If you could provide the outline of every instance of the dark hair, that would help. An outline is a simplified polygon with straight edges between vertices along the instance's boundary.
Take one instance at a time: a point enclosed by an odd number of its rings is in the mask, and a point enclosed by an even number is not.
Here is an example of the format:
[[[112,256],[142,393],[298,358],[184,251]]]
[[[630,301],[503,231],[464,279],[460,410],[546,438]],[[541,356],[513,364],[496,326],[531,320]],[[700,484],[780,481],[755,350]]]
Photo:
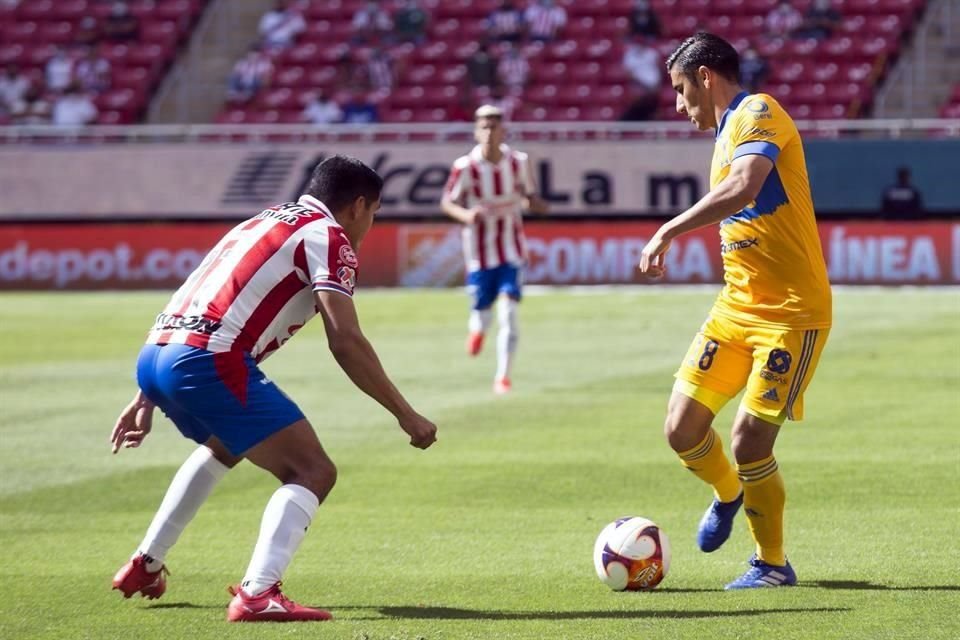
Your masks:
[[[314,170],[307,189],[307,193],[325,204],[333,213],[351,204],[359,197],[363,197],[372,202],[380,198],[384,180],[372,169],[358,159],[341,155],[336,155],[321,161]]]
[[[668,72],[675,68],[692,80],[696,80],[696,71],[700,66],[704,66],[733,82],[739,82],[740,68],[739,55],[734,47],[730,43],[716,35],[706,32],[699,32],[685,40],[678,47],[669,57],[666,62]]]

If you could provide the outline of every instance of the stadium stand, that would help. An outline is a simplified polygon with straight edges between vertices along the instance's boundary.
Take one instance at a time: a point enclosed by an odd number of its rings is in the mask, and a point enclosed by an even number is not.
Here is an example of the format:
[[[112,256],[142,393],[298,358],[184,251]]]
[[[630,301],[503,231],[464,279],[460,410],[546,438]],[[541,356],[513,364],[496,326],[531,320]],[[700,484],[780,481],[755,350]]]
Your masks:
[[[126,4],[139,25],[136,37],[126,42],[110,42],[102,39],[95,45],[100,55],[110,63],[110,87],[95,96],[94,101],[98,111],[96,124],[125,124],[137,122],[142,119],[153,93],[175,58],[178,47],[186,42],[208,0],[132,0]],[[112,11],[113,3],[100,0],[21,0],[17,3],[0,4],[0,67],[14,64],[27,74],[40,95],[49,101],[55,99],[44,85],[44,66],[61,46],[74,58],[81,56],[75,37],[83,17],[94,16],[102,26]],[[12,116],[0,114],[0,124],[10,121]]]
[[[763,88],[787,105],[795,117],[807,119],[853,118],[868,115],[875,90],[906,43],[926,4],[926,0],[833,0],[833,5],[843,17],[839,27],[827,40],[770,38],[764,35],[764,20],[778,0],[651,0],[663,27],[655,46],[665,58],[685,36],[704,28],[730,39],[740,50],[752,45],[770,64],[770,73]],[[554,41],[522,43],[521,50],[530,65],[530,79],[522,94],[516,97],[515,120],[616,120],[632,100],[630,85],[621,64],[633,0],[559,0],[569,18]],[[500,4],[498,0],[426,0],[421,3],[432,15],[426,42],[417,46],[406,42],[388,47],[399,72],[399,82],[393,92],[370,92],[384,122],[434,122],[447,120],[465,89],[465,64],[486,34],[485,18]],[[292,47],[275,55],[275,82],[244,106],[226,105],[216,121],[226,123],[273,123],[302,122],[301,110],[315,88],[322,88],[341,104],[351,95],[337,66],[348,56],[356,66],[365,64],[372,52],[371,46],[352,43],[351,17],[364,4],[362,0],[312,0],[302,4],[308,27]],[[665,85],[657,98],[656,119],[675,119],[673,91]],[[473,89],[476,103],[489,98],[489,89]],[[812,0],[793,0],[794,7],[805,13]],[[391,11],[399,4],[391,1],[381,3]],[[496,53],[506,45],[493,44]]]

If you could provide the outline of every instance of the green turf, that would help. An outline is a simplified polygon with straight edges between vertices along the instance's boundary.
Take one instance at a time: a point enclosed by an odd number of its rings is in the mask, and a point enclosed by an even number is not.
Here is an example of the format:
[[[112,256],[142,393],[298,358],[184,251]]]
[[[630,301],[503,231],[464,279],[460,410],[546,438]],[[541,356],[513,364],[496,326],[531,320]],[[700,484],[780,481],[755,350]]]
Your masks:
[[[0,306],[0,638],[331,638],[368,639],[539,638],[960,638],[960,433],[957,415],[960,408],[960,297],[955,290],[842,290],[836,296],[836,323],[806,402],[806,421],[785,427],[777,452],[788,490],[787,543],[801,582],[799,588],[725,594],[720,587],[741,572],[752,547],[742,516],[725,548],[708,556],[697,551],[692,536],[709,491],[681,468],[660,433],[672,372],[712,302],[708,291],[621,291],[594,295],[559,292],[530,296],[523,306],[521,351],[512,398],[495,399],[489,390],[494,357],[489,348],[477,361],[463,356],[464,299],[455,292],[363,292],[358,298],[362,321],[392,376],[416,406],[440,425],[439,442],[426,453],[412,449],[387,413],[353,389],[326,352],[321,326],[311,325],[263,368],[301,404],[339,468],[339,484],[321,509],[289,572],[284,587],[295,600],[331,608],[338,620],[320,625],[235,626],[224,623],[225,586],[241,577],[257,534],[259,517],[276,483],[247,464],[226,477],[167,560],[173,575],[161,601],[125,600],[109,589],[109,579],[139,541],[174,471],[192,447],[162,418],[145,446],[111,457],[106,439],[116,415],[133,391],[132,364],[147,327],[166,297],[159,294],[3,294]],[[625,514],[643,515],[658,521],[674,542],[672,572],[655,593],[619,594],[608,591],[593,574],[593,538],[608,521]],[[733,409],[728,406],[717,422],[726,434]]]

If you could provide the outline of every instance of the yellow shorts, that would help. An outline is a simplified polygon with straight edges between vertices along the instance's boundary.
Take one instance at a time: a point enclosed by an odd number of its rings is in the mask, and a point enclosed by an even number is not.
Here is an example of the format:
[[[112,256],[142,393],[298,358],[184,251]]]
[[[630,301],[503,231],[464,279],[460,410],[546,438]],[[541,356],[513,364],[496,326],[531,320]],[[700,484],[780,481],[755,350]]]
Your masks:
[[[724,317],[710,316],[694,339],[676,376],[674,390],[702,403],[716,413],[746,386],[746,391],[741,403],[741,410],[769,422],[781,425],[785,419],[801,420],[803,415],[803,396],[817,365],[830,329],[797,330],[743,325]]]

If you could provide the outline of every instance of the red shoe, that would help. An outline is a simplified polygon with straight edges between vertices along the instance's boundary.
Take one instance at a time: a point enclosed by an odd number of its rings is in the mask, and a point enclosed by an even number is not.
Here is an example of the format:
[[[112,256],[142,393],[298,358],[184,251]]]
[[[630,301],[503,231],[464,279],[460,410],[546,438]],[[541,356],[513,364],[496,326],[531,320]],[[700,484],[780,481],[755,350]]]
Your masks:
[[[151,572],[147,570],[145,557],[141,554],[136,556],[122,567],[114,577],[112,585],[114,590],[120,590],[125,598],[129,598],[138,591],[144,598],[153,599],[161,597],[166,589],[166,576],[169,572],[164,564],[158,572]]]
[[[283,622],[306,621],[320,621],[331,620],[332,616],[328,611],[301,606],[285,597],[280,590],[281,583],[278,583],[257,596],[249,596],[242,589],[238,589],[228,606],[227,617],[228,622]]]
[[[466,350],[469,356],[477,356],[480,352],[482,348],[485,334],[477,332],[473,332],[468,335],[466,342]]]
[[[510,392],[512,388],[512,384],[509,378],[503,377],[504,378],[499,378],[494,381],[493,390],[495,394],[502,395],[506,394]]]

